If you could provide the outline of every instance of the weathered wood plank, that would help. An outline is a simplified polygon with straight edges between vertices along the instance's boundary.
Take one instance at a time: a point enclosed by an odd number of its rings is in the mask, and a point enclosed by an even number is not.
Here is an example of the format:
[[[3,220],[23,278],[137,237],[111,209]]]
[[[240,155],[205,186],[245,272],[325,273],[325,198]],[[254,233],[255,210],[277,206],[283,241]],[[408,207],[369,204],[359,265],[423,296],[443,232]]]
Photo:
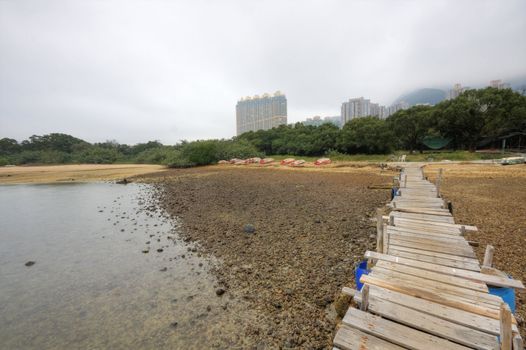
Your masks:
[[[407,285],[382,279],[367,275],[361,275],[360,282],[364,284],[372,285],[405,294],[437,303],[466,311],[490,318],[499,319],[499,310],[469,303],[438,293],[426,289],[413,286],[407,286]]]
[[[500,335],[500,325],[499,320],[486,317],[469,312],[433,302],[408,295],[385,289],[374,286],[370,286],[370,296],[387,300],[400,305],[441,318],[445,320],[494,335]],[[353,298],[357,303],[361,303],[361,296],[359,292],[355,291]],[[343,291],[348,294],[354,291],[344,287]]]
[[[419,268],[421,269],[469,279],[471,280],[483,282],[491,285],[503,287],[510,287],[524,290],[525,288],[521,281],[512,279],[508,279],[498,276],[488,275],[480,273],[464,270],[431,264],[430,263],[420,262],[415,263],[414,260],[398,257],[368,251],[364,254],[366,258],[376,259]]]
[[[479,265],[475,263],[469,263],[461,261],[439,257],[436,257],[423,254],[419,254],[396,249],[398,246],[390,246],[388,249],[388,254],[424,262],[432,263],[434,264],[451,267],[478,272],[480,271]]]
[[[455,286],[435,281],[428,280],[420,277],[408,275],[398,272],[381,268],[381,267],[376,266],[371,270],[374,272],[373,276],[383,276],[388,279],[396,279],[400,281],[405,281],[417,286],[429,288],[439,292],[441,291],[451,295],[455,295],[470,299],[473,302],[478,302],[479,300],[485,303],[491,304],[495,309],[500,308],[502,301],[500,297],[484,292],[476,291],[459,286]]]
[[[344,324],[338,330],[334,339],[334,345],[343,350],[384,350],[382,349],[391,350],[403,350],[404,348],[369,334],[363,332],[357,329]]]
[[[404,265],[389,262],[385,261],[378,261],[375,267],[378,267],[418,277],[452,285],[483,292],[488,292],[488,289],[485,283],[468,280],[460,277],[451,276],[440,273],[433,272],[420,269],[416,267],[412,267]]]
[[[438,337],[382,318],[356,309],[349,309],[343,320],[343,323],[353,328],[359,329],[361,331],[404,347],[409,349],[420,350],[438,349],[442,350],[453,349],[467,349],[466,347]]]
[[[474,329],[447,321],[438,317],[421,312],[404,306],[374,297],[370,297],[369,310],[381,316],[391,320],[437,336],[451,340],[457,343],[477,349],[493,350],[498,347],[497,337]]]

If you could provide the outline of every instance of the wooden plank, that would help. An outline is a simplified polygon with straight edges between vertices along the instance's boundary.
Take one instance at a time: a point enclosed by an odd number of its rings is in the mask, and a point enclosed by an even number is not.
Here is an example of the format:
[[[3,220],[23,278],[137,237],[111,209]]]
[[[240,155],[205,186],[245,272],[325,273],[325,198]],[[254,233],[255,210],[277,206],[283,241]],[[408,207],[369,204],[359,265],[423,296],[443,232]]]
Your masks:
[[[404,306],[374,297],[370,297],[369,310],[383,317],[414,328],[455,342],[470,347],[477,349],[493,350],[498,347],[497,337],[474,329],[447,321],[438,317],[421,312]]]
[[[447,235],[439,234],[425,234],[409,232],[401,230],[389,230],[390,234],[397,237],[403,240],[412,240],[416,242],[427,242],[425,241],[447,244],[455,246],[461,246],[465,248],[469,248],[470,246],[468,242],[464,238],[460,236]]]
[[[390,246],[388,250],[388,254],[424,262],[433,263],[439,265],[451,267],[455,267],[461,269],[479,272],[480,268],[478,264],[468,263],[461,261],[431,256],[423,254],[417,254],[400,250],[396,250],[397,246]]]
[[[451,214],[447,211],[443,211],[428,209],[419,208],[411,207],[403,207],[397,206],[393,208],[393,211],[404,213],[409,213],[420,214],[431,215],[436,216],[451,217]]]
[[[415,286],[418,292],[423,291],[427,293],[432,293],[448,300],[448,302],[456,302],[461,303],[465,306],[470,307],[478,307],[491,312],[498,313],[499,311],[501,300],[496,301],[487,297],[486,293],[486,297],[478,296],[472,296],[462,290],[457,288],[445,289],[439,289],[438,286],[433,286],[428,283],[419,285],[415,284],[416,277],[412,276],[409,278],[399,278],[387,275],[376,273],[378,272],[369,274],[370,277],[387,282],[391,286],[402,286],[412,288],[409,286]]]
[[[423,239],[416,237],[397,235],[399,234],[390,234],[390,241],[403,243],[402,244],[394,243],[399,245],[406,246],[412,245],[417,248],[427,250],[441,252],[448,254],[460,255],[475,259],[476,257],[471,247],[465,241],[461,243],[459,241],[457,245],[447,242],[438,241],[430,239]]]
[[[445,320],[494,335],[500,335],[500,324],[498,320],[482,316],[454,308],[393,291],[374,286],[370,286],[370,297],[383,299],[425,313],[432,315]],[[353,297],[356,302],[360,303],[362,299],[358,291]],[[343,292],[348,294],[352,291],[348,288],[344,287]]]
[[[344,318],[343,323],[351,327],[409,349],[417,350],[442,349],[440,350],[457,349],[469,349],[461,345],[452,342],[394,322],[382,318],[356,309],[349,309]]]
[[[449,246],[437,244],[433,244],[429,243],[430,244],[411,242],[406,240],[404,241],[390,237],[389,244],[391,244],[413,248],[431,251],[442,253],[450,252],[460,256],[475,258],[476,256],[472,250],[464,249],[461,247],[455,248],[451,245]]]
[[[428,271],[413,267],[398,264],[385,261],[378,261],[375,266],[378,267],[418,277],[452,285],[462,287],[468,289],[484,292],[488,293],[488,289],[485,283],[472,281],[468,280],[458,277],[446,275],[439,273]]]
[[[458,233],[453,233],[452,231],[440,232],[434,232],[423,229],[415,229],[406,227],[398,226],[388,226],[388,230],[403,233],[410,233],[417,234],[421,236],[426,236],[428,235],[445,239],[460,240],[464,240],[466,239],[459,235],[459,230],[454,230]]]
[[[435,281],[428,280],[420,277],[409,275],[375,266],[372,270],[371,275],[378,277],[384,276],[382,277],[389,279],[394,279],[411,283],[420,287],[424,287],[443,292],[451,295],[455,295],[470,299],[472,302],[476,302],[480,301],[484,303],[491,304],[494,309],[500,308],[502,300],[499,296],[493,295],[486,292],[475,291],[470,289],[464,288],[461,286],[455,286]]]
[[[344,324],[338,329],[338,330],[334,339],[334,345],[343,350],[384,350],[382,349],[391,350],[403,350],[404,348],[381,339]]]
[[[396,218],[404,218],[415,219],[426,222],[430,221],[431,222],[436,222],[454,224],[454,220],[452,216],[447,217],[437,216],[436,215],[420,214],[406,213],[398,212],[394,211],[389,214],[392,215]]]
[[[424,221],[419,219],[415,219],[406,217],[398,217],[397,216],[396,221],[400,221],[409,222],[415,224],[419,224],[425,226],[435,226],[452,228],[456,228],[461,229],[459,228],[463,227],[468,231],[475,231],[479,230],[475,226],[459,224],[447,223],[434,222]]]
[[[437,265],[423,262],[416,262],[413,260],[400,257],[396,257],[385,254],[381,254],[369,251],[367,251],[364,257],[380,260],[387,261],[399,264],[406,265],[418,268],[448,275],[455,276],[486,283],[490,285],[505,287],[510,287],[524,290],[525,288],[521,281],[517,280],[504,278],[499,276],[488,275],[480,273]]]
[[[478,267],[478,261],[477,259],[460,256],[448,254],[449,253],[441,253],[417,249],[401,246],[397,246],[393,245],[393,249],[411,253],[418,254],[426,255],[430,256],[454,260],[472,264],[476,264]],[[476,270],[481,271],[480,267]]]
[[[501,350],[512,350],[512,315],[509,306],[503,302],[500,309],[500,332]]]
[[[385,280],[367,275],[362,275],[360,279],[361,283],[380,287],[419,298],[466,311],[490,318],[499,319],[499,311],[485,306],[476,305],[461,301],[456,298],[447,297],[439,293],[433,292],[426,289],[417,287]]]
[[[397,227],[401,229],[408,229],[420,231],[424,231],[428,233],[435,234],[444,234],[456,236],[463,237],[462,230],[459,228],[441,227],[429,225],[427,227],[423,225],[414,223],[401,221],[397,219],[396,222],[393,217],[393,223],[390,222],[390,226]]]

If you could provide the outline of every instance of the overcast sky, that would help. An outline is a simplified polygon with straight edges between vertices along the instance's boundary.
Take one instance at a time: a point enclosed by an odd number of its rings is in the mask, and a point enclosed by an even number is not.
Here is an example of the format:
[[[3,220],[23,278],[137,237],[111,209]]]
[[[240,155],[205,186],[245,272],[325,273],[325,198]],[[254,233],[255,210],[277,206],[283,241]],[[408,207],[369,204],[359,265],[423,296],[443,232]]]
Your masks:
[[[228,138],[235,134],[235,105],[239,97],[280,90],[287,95],[289,123],[315,115],[339,115],[341,103],[351,97],[363,96],[387,106],[401,94],[420,87],[445,87],[457,82],[470,86],[483,85],[492,79],[506,79],[526,75],[526,0],[378,1],[308,1],[266,0],[210,1],[88,1],[0,0],[0,136],[22,140],[33,134],[64,132],[95,143],[113,139],[123,143],[135,143],[156,140],[169,144],[185,139]]]

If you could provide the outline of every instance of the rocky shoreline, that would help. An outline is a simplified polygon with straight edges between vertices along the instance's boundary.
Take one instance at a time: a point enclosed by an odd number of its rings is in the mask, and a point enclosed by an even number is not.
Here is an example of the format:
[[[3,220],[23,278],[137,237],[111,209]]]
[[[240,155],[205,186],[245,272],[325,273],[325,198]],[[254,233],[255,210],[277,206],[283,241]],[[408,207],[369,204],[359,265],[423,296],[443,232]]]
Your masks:
[[[354,265],[362,259],[365,250],[373,248],[375,243],[375,223],[371,220],[376,209],[384,204],[389,198],[388,190],[371,190],[366,187],[388,182],[390,178],[378,168],[345,173],[290,171],[267,169],[239,169],[214,167],[167,171],[149,176],[148,181],[156,184],[160,207],[182,223],[181,233],[184,239],[199,243],[201,252],[213,255],[222,262],[213,272],[218,279],[217,292],[219,298],[242,298],[257,315],[257,321],[246,322],[242,335],[253,348],[261,349],[270,348],[330,349],[337,319],[335,304],[342,286],[352,284]]]

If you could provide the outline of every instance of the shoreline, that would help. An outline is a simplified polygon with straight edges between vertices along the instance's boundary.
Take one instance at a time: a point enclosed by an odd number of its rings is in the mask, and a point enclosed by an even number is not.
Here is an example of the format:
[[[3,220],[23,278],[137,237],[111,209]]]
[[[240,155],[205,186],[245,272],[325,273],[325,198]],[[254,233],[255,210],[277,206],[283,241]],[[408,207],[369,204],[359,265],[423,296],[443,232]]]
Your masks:
[[[164,171],[168,168],[160,165],[142,164],[70,164],[66,165],[49,165],[27,166],[0,167],[0,185],[17,184],[54,184],[73,183],[96,182],[112,181]]]

